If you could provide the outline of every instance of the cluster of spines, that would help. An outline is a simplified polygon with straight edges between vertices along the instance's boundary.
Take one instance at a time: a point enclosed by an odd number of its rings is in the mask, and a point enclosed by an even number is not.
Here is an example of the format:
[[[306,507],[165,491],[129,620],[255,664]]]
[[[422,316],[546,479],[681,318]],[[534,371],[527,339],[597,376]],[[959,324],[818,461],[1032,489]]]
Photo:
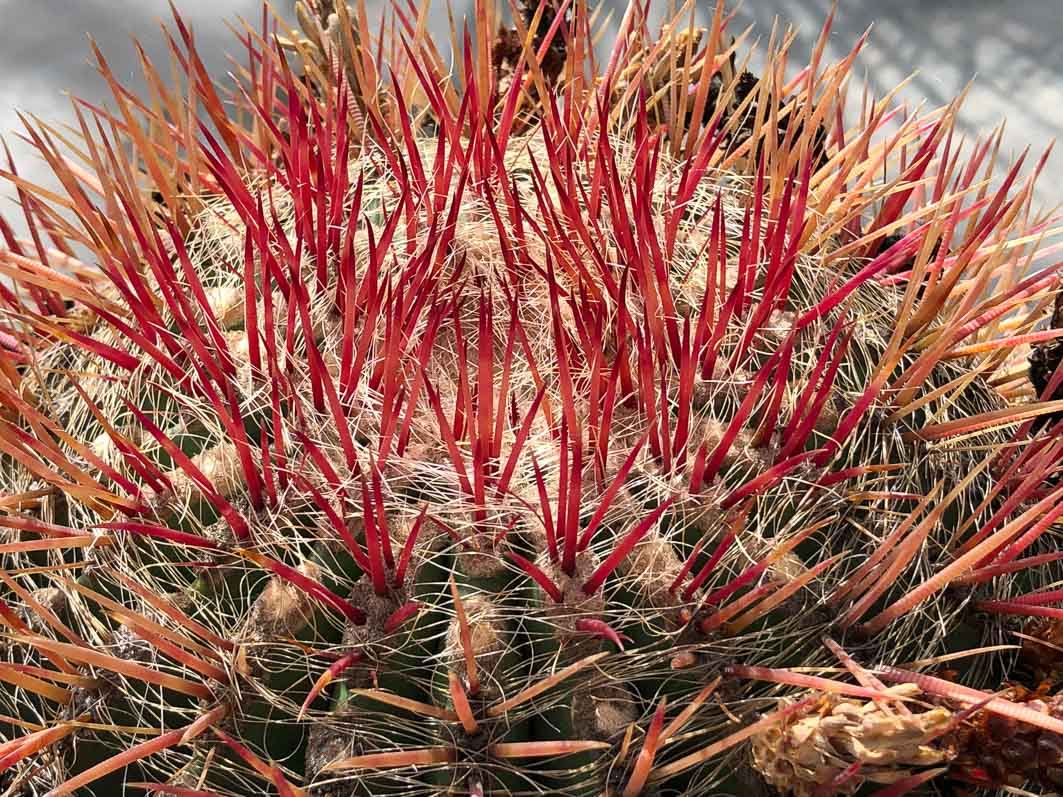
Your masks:
[[[557,605],[565,602],[559,579],[576,577],[581,594],[590,598],[671,509],[706,493],[725,516],[721,538],[698,537],[669,584],[684,623],[738,634],[838,564],[838,551],[786,583],[761,577],[830,521],[817,520],[717,583],[755,502],[792,478],[815,477],[821,490],[889,472],[897,463],[853,457],[829,471],[873,406],[886,406],[896,420],[961,400],[979,375],[961,372],[926,392],[943,361],[986,354],[981,373],[992,375],[1010,349],[1058,334],[1032,330],[1055,278],[1051,269],[1021,277],[1021,245],[996,251],[993,236],[1018,222],[1033,180],[1012,196],[1021,161],[998,189],[964,205],[989,143],[961,170],[949,127],[954,107],[935,122],[907,121],[888,147],[872,148],[871,136],[891,115],[878,104],[853,142],[832,124],[830,151],[812,151],[833,107],[849,61],[818,75],[818,59],[790,86],[765,79],[731,111],[726,85],[709,104],[711,78],[731,54],[721,51],[724,11],[715,14],[706,54],[668,61],[675,100],[655,132],[639,77],[675,50],[642,41],[644,9],[632,3],[604,80],[594,89],[575,54],[589,49],[587,10],[578,2],[570,21],[561,7],[545,37],[523,17],[516,21],[524,62],[505,97],[494,92],[486,34],[465,35],[462,94],[445,80],[414,9],[395,12],[408,40],[392,39],[392,63],[410,68],[378,92],[384,61],[357,40],[338,6],[345,46],[309,58],[307,82],[297,80],[266,37],[247,29],[248,83],[236,100],[254,121],[246,128],[228,119],[181,22],[185,53],[173,48],[208,119],[197,128],[147,65],[162,116],[113,82],[120,114],[95,109],[77,151],[96,174],[68,162],[54,142],[71,143],[55,129],[27,128],[68,192],[56,204],[74,212],[86,229],[79,232],[47,205],[56,198],[16,180],[33,235],[29,250],[5,227],[4,270],[28,288],[29,304],[4,286],[4,300],[19,321],[4,331],[5,455],[49,485],[4,499],[16,511],[54,491],[94,522],[95,534],[21,515],[3,518],[6,527],[44,536],[12,543],[11,555],[124,546],[127,534],[203,552],[209,567],[244,557],[355,627],[367,623],[367,611],[303,568],[260,549],[256,517],[275,511],[289,490],[308,498],[382,599],[401,587],[426,523],[448,530],[474,551],[498,549]],[[919,507],[831,594],[829,603],[847,603],[842,630],[861,619],[924,550],[927,537],[982,470],[994,471],[993,486],[951,535],[961,544],[949,563],[900,595],[862,628],[872,635],[953,582],[977,583],[1051,562],[1043,555],[1019,558],[1056,523],[1059,488],[1048,485],[1059,443],[1047,431],[1029,444],[992,453],[959,482],[914,495]],[[119,407],[101,407],[76,372],[62,374],[121,456],[121,467],[107,461],[19,390],[40,341],[65,341],[113,369],[107,380],[150,366],[152,388],[203,406],[228,444],[193,456],[146,410],[124,396]],[[59,669],[19,674],[19,686],[54,701],[64,680],[86,689],[75,662],[206,700],[215,688],[92,650],[85,638],[9,576],[4,581],[65,643],[35,633],[10,609],[4,621]],[[393,547],[381,482],[403,466],[421,397],[445,449],[444,480],[471,517],[464,534],[418,505],[402,549]],[[243,230],[242,299],[249,391],[200,264],[184,242],[201,234],[200,195],[222,194]],[[820,446],[811,443],[858,333],[846,305],[874,285],[907,284],[892,336],[870,356],[880,358]],[[223,702],[190,724],[134,746],[65,783],[60,794],[209,730],[282,793],[293,792],[287,777],[221,728],[232,707]],[[202,643],[228,650],[215,633],[165,600],[159,610],[188,635],[123,610],[138,635],[187,671],[221,685],[230,679]],[[654,770],[656,751],[669,737],[663,702],[656,702],[637,756],[631,726],[620,747],[633,763],[623,794],[701,762],[739,740],[731,737]],[[492,504],[510,492],[522,453],[531,463],[530,512],[543,527],[545,559],[509,548]],[[1017,424],[1020,441],[1060,407],[1045,401],[1020,408],[1001,405],[956,420],[926,423],[913,437],[934,442]],[[497,273],[473,276],[465,258],[452,259],[464,200],[473,193],[487,206],[504,260]],[[744,365],[755,371],[719,431],[697,441],[690,409],[696,388]],[[708,279],[695,313],[680,313],[668,274],[681,238],[702,227]],[[813,266],[838,280],[788,323],[761,362],[753,348],[772,315],[789,309],[806,252],[820,252]],[[576,562],[634,482],[651,501],[585,575]],[[735,256],[722,196],[705,190],[706,181],[743,161],[755,163]],[[713,492],[744,428],[754,421],[749,445],[760,449],[779,439],[761,472]],[[864,191],[879,163],[909,142],[920,142],[868,224]],[[544,160],[528,163],[536,206],[529,210],[504,161],[533,122]],[[536,274],[547,288],[541,324],[527,330],[515,274]],[[74,724],[33,731],[9,747],[8,767],[73,733]],[[556,37],[567,36],[570,56],[557,100],[537,64]],[[367,173],[396,183],[394,205],[374,208],[384,222],[362,226]],[[448,395],[428,367],[434,338],[451,334],[456,375]],[[135,145],[160,201],[146,203],[115,145],[125,139]],[[788,395],[796,354],[822,325],[824,341],[796,395]],[[643,427],[613,474],[609,456],[633,405]],[[224,533],[206,535],[188,520],[185,493],[221,517]],[[477,341],[492,339],[500,307],[509,312],[504,351],[471,346],[463,326],[471,318]],[[478,721],[459,682],[446,714],[472,735]],[[412,119],[429,114],[440,131],[429,165]],[[623,633],[598,616],[583,616],[575,628],[618,644]],[[414,619],[419,603],[408,598],[381,619],[385,635]],[[529,441],[539,415],[548,420],[553,451],[540,464]],[[90,245],[111,291],[75,261],[72,243]],[[137,444],[107,418],[116,409],[133,417],[151,445]],[[81,328],[65,302],[78,302],[118,336]],[[518,363],[532,372],[535,388],[519,396],[507,386]],[[664,161],[682,163],[673,193],[658,201]],[[636,52],[641,59],[617,101],[611,80]],[[247,179],[250,167],[291,204],[282,220],[273,195]],[[352,650],[328,667],[332,679],[361,662]],[[353,182],[345,165],[357,153],[374,168]],[[876,241],[893,229],[910,229],[897,244],[876,253]],[[756,136],[733,137],[754,106]],[[883,490],[868,501],[909,501],[912,493]],[[547,360],[556,367],[556,388],[538,374]],[[542,241],[544,263],[529,259],[530,239]],[[707,695],[702,692],[678,714],[688,720]],[[415,764],[418,756],[399,750],[389,764]],[[980,294],[995,278],[1005,287],[987,301]],[[676,650],[676,667],[699,659],[693,652]],[[322,676],[303,702],[304,710],[327,683]],[[1049,229],[1039,222],[1021,230],[1030,238]],[[585,512],[590,481],[599,506]],[[359,515],[363,543],[347,527]],[[1015,601],[981,601],[991,612]],[[534,110],[522,91],[536,86]],[[1055,396],[1055,376],[1040,398]],[[584,419],[577,396],[590,396]]]

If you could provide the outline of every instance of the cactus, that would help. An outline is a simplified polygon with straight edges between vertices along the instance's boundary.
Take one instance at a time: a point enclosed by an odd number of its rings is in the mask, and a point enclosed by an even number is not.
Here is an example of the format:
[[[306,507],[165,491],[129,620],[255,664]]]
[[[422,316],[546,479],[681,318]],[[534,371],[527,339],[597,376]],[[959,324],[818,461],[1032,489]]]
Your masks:
[[[966,148],[954,134],[959,103],[919,116],[876,98],[846,127],[848,78],[862,41],[838,64],[822,62],[829,20],[805,70],[786,74],[791,37],[773,38],[760,79],[721,2],[703,29],[682,13],[651,34],[643,2],[629,3],[606,61],[594,59],[599,17],[582,1],[513,4],[509,23],[488,0],[476,0],[476,28],[454,29],[454,74],[427,32],[426,4],[396,4],[382,25],[362,5],[305,0],[290,32],[270,17],[237,33],[247,60],[226,90],[210,81],[182,18],[168,38],[179,86],[145,60],[146,96],[125,90],[96,51],[115,109],[75,103],[80,131],[27,122],[27,133],[63,189],[32,185],[7,166],[31,237],[2,222],[0,302],[0,580],[0,778],[6,794],[332,795],[571,795],[848,794],[875,783],[884,797],[952,779],[989,787],[1062,784],[1063,714],[1056,696],[1060,563],[1060,312],[1052,218],[1032,212],[1032,186],[1045,161],[992,181],[999,134]]]

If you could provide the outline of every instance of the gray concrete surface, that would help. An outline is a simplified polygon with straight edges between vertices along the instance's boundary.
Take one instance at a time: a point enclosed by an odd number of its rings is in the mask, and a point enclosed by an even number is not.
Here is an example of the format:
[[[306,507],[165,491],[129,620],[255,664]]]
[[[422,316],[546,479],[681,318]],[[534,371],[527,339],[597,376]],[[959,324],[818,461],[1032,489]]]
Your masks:
[[[977,78],[960,118],[961,131],[972,137],[986,132],[1007,116],[1008,126],[1003,155],[1005,159],[1029,144],[1038,154],[1063,124],[1063,0],[840,0],[838,16],[827,56],[840,58],[869,24],[875,26],[858,66],[876,92],[882,93],[912,72],[919,73],[902,95],[911,104],[943,105],[972,78]],[[106,89],[90,65],[86,33],[91,32],[110,59],[117,74],[137,86],[137,64],[129,36],[141,38],[150,56],[162,57],[165,52],[158,24],[169,16],[166,0],[0,0],[0,130],[12,143],[26,176],[43,178],[41,166],[28,158],[27,150],[9,134],[17,127],[16,108],[55,121],[71,120],[65,90],[96,102],[105,99]],[[214,72],[222,76],[227,69],[225,54],[232,49],[233,39],[224,22],[240,15],[256,20],[261,8],[259,0],[177,0]],[[745,0],[738,15],[740,23],[754,22],[765,42],[775,16],[800,27],[794,55],[806,57],[830,8],[830,0]],[[1036,197],[1041,206],[1053,206],[1063,201],[1063,154],[1052,157]],[[10,189],[0,187],[0,204],[6,216],[11,214]],[[695,0],[703,16],[711,12],[711,0]],[[435,19],[444,25],[443,0],[438,0]],[[275,0],[276,7],[289,9],[291,0]],[[455,0],[460,11],[466,0]]]
[[[871,37],[858,62],[859,73],[879,96],[915,72],[915,77],[901,95],[912,106],[925,101],[930,108],[944,105],[973,79],[974,83],[958,119],[961,132],[970,137],[988,133],[1006,117],[1007,123],[1001,160],[1008,161],[1029,145],[1035,160],[1063,127],[1063,0],[840,0],[837,20],[828,53],[839,59],[868,26],[872,26]],[[776,14],[791,21],[800,28],[795,50],[802,57],[815,44],[821,24],[830,11],[831,0],[746,0],[739,17],[755,23],[758,30],[768,31]],[[1047,209],[1063,203],[1063,151],[1054,150],[1038,188],[1035,201]]]

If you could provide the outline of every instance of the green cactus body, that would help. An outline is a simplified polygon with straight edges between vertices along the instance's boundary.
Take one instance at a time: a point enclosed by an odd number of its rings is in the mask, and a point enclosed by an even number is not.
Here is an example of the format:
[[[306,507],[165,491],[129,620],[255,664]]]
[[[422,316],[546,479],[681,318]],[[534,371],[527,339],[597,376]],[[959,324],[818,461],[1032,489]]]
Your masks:
[[[739,68],[721,4],[707,30],[675,17],[652,37],[632,2],[610,58],[594,73],[594,16],[584,3],[520,3],[510,28],[486,2],[477,2],[477,30],[460,43],[454,80],[426,30],[426,9],[400,8],[378,34],[362,4],[297,2],[298,31],[241,33],[250,60],[230,97],[211,85],[180,17],[171,46],[190,85],[173,92],[146,63],[152,98],[141,101],[115,84],[116,116],[98,110],[78,141],[43,125],[29,131],[63,186],[62,196],[17,182],[34,244],[25,247],[3,223],[0,294],[0,625],[0,784],[9,794],[348,795],[746,795],[754,786],[802,795],[853,794],[867,782],[914,789],[940,775],[990,786],[1057,783],[1063,722],[1036,683],[988,693],[1023,676],[1011,634],[1025,615],[1056,620],[1061,493],[1058,364],[1058,264],[1043,263],[1050,224],[1029,213],[1032,179],[986,189],[987,149],[964,162],[952,140],[955,107],[889,132],[887,103],[868,111],[851,131],[842,127],[848,59],[785,83],[786,47],[773,50],[762,80]],[[1009,763],[997,730],[1044,753],[1035,765]],[[1040,625],[1031,645],[1055,637]]]

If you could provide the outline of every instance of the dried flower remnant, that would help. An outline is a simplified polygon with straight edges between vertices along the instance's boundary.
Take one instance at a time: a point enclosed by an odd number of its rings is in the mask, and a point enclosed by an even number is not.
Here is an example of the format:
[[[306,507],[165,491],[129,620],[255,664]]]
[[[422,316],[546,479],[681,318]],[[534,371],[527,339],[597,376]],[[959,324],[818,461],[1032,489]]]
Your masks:
[[[813,797],[828,784],[836,786],[836,794],[854,794],[863,782],[889,784],[928,768],[937,767],[952,760],[951,752],[934,744],[951,726],[952,713],[943,708],[901,713],[895,706],[836,695],[825,695],[820,704],[814,705],[754,738],[752,752],[754,765],[780,793],[792,793],[799,797]],[[911,698],[919,695],[917,689],[896,692],[896,698]]]

